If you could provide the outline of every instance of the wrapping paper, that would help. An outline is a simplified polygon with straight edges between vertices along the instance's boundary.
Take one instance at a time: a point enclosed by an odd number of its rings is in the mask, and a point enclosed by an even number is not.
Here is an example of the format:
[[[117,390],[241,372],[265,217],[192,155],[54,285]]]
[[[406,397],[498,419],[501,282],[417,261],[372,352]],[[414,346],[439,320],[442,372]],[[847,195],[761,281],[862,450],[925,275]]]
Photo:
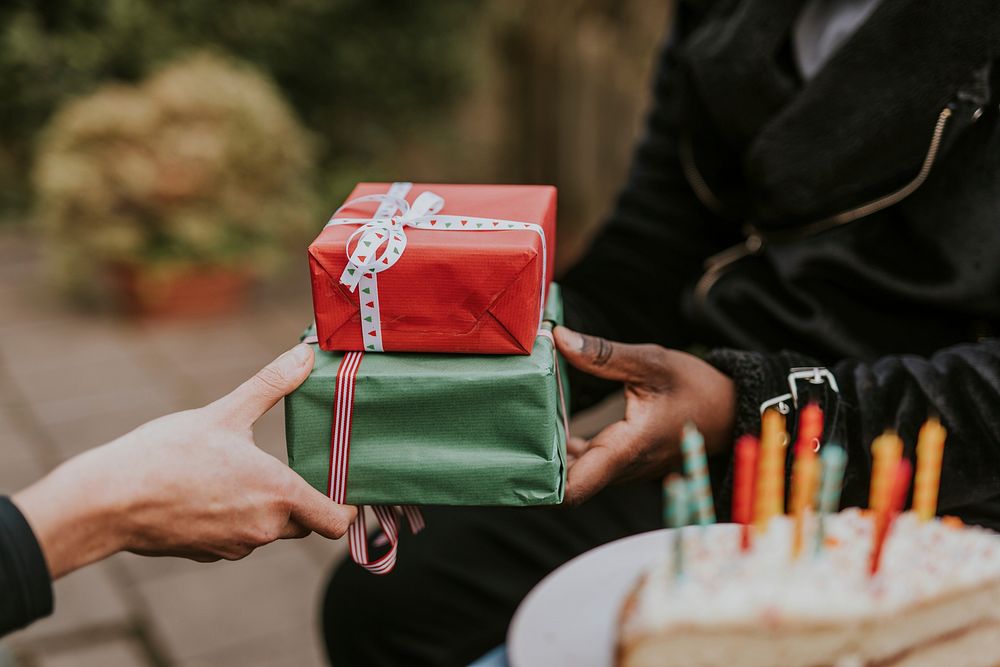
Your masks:
[[[539,304],[551,279],[554,260],[556,190],[549,186],[413,184],[405,198],[411,205],[419,195],[430,190],[446,200],[440,214],[519,221],[542,227],[546,241],[544,250],[538,233],[521,229],[467,231],[475,226],[452,225],[448,230],[405,228],[407,240],[404,253],[391,268],[377,274],[381,343],[387,351],[530,355],[539,323]],[[309,248],[309,260],[319,347],[327,351],[365,350],[367,341],[360,308],[366,296],[359,289],[353,292],[339,280],[348,264],[348,250],[356,248],[357,239],[350,239],[358,225],[327,226]],[[360,183],[347,199],[389,192],[389,183]],[[374,216],[378,204],[370,202],[351,207],[344,215],[350,217]]]
[[[562,502],[565,480],[565,433],[563,407],[569,403],[565,369],[555,353],[550,336],[536,335],[530,355],[443,355],[399,353],[365,354],[357,371],[350,436],[346,501],[358,505],[497,505],[518,506],[556,504]],[[330,494],[330,446],[334,412],[332,403],[342,354],[316,349],[316,365],[304,384],[285,399],[288,464],[318,490]],[[552,285],[546,305],[544,330],[561,321],[561,303],[557,285]],[[562,382],[563,404],[557,378]]]

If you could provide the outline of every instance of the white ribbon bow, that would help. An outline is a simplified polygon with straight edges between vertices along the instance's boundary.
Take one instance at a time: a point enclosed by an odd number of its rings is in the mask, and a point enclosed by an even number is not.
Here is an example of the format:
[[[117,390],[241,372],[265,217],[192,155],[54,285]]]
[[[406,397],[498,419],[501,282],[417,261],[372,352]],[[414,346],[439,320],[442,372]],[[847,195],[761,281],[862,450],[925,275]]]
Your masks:
[[[536,232],[540,236],[542,248],[542,264],[539,312],[540,324],[544,305],[547,251],[544,231],[540,225],[516,221],[454,215],[437,215],[445,203],[445,199],[429,191],[422,192],[411,206],[405,198],[413,183],[398,182],[392,184],[388,193],[361,196],[348,201],[336,210],[326,225],[361,225],[350,236],[345,245],[348,262],[340,277],[340,283],[348,287],[352,293],[360,287],[359,299],[364,349],[368,351],[383,351],[376,274],[392,267],[403,256],[407,241],[405,227],[443,231],[494,231],[527,230]],[[378,202],[379,206],[372,218],[337,217],[341,212],[362,203]],[[351,251],[351,245],[356,239],[357,243]]]
[[[421,222],[431,220],[433,215],[443,208],[445,199],[427,190],[418,196],[411,207],[404,197],[391,194],[378,194],[362,196],[349,201],[336,210],[329,224],[358,224],[362,225],[347,239],[347,246],[349,262],[339,281],[354,292],[365,273],[377,273],[391,268],[400,258],[405,250],[407,239],[404,229],[408,226],[416,226]],[[381,205],[374,218],[336,218],[343,210],[368,202],[377,202]],[[349,251],[351,244],[357,238],[357,243],[353,252]],[[396,215],[391,214],[396,210],[401,212]],[[384,212],[385,208],[391,209],[389,213]]]

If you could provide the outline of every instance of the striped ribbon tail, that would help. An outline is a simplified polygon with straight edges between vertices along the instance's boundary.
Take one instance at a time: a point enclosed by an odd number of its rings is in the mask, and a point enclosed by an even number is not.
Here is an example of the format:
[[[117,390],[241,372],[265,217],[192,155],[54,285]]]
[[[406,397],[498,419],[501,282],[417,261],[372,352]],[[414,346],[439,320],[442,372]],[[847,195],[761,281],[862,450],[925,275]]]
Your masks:
[[[367,535],[366,508],[360,506],[357,518],[349,528],[349,546],[352,560],[373,574],[382,575],[390,573],[396,565],[399,537],[399,524],[396,506],[371,506],[381,530],[390,548],[381,556],[373,559],[369,552]],[[419,532],[424,526],[422,515],[417,507],[403,506],[398,508],[406,518],[413,533]]]
[[[406,505],[401,507],[401,509],[413,533],[418,533],[426,526],[421,512],[418,507]]]

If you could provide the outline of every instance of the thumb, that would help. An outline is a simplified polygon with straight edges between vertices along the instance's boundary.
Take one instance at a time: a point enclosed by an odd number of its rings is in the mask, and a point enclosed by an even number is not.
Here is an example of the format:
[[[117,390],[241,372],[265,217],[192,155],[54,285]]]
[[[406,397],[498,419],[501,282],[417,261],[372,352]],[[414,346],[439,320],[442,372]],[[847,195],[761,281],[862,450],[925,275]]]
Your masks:
[[[300,344],[281,355],[229,394],[218,400],[213,405],[231,417],[249,424],[253,424],[282,398],[296,389],[307,377],[313,366],[313,351],[308,344]]]
[[[580,370],[595,376],[613,381],[625,383],[639,383],[647,376],[658,346],[652,345],[633,345],[609,341],[603,338],[582,334],[559,325],[553,332],[557,347],[568,363]]]
[[[623,446],[627,449],[636,438],[626,421],[619,421],[608,426],[592,439],[583,445],[576,443],[577,459],[568,470],[564,501],[569,505],[578,505],[598,492],[621,475],[627,463],[627,457],[622,455]]]
[[[334,502],[328,497],[310,486],[304,480],[299,479],[300,483],[296,485],[292,500],[291,518],[304,527],[329,539],[337,539],[343,536],[356,517],[357,509],[349,505],[341,505]]]

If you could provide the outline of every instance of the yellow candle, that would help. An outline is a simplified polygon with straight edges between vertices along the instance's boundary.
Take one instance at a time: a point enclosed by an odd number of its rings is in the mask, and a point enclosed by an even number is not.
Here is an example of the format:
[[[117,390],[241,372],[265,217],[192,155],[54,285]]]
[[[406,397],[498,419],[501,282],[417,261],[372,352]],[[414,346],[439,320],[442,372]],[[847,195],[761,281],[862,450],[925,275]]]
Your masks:
[[[945,429],[937,418],[930,418],[924,424],[919,432],[917,448],[917,468],[914,487],[913,509],[922,522],[933,518],[936,514],[943,450],[947,433]]]
[[[814,453],[810,450],[809,454],[797,456],[793,468],[793,484],[791,500],[791,511],[794,517],[793,558],[797,558],[802,550],[804,538],[804,524],[807,513],[812,510],[819,473],[819,463]]]
[[[784,448],[786,444],[785,419],[776,409],[767,409],[762,417],[762,424],[758,470],[754,511],[754,524],[758,530],[764,530],[771,518],[784,513]]]
[[[887,506],[891,490],[893,474],[902,457],[903,442],[894,431],[889,430],[874,440],[872,447],[872,471],[869,504],[870,509],[879,512]]]

